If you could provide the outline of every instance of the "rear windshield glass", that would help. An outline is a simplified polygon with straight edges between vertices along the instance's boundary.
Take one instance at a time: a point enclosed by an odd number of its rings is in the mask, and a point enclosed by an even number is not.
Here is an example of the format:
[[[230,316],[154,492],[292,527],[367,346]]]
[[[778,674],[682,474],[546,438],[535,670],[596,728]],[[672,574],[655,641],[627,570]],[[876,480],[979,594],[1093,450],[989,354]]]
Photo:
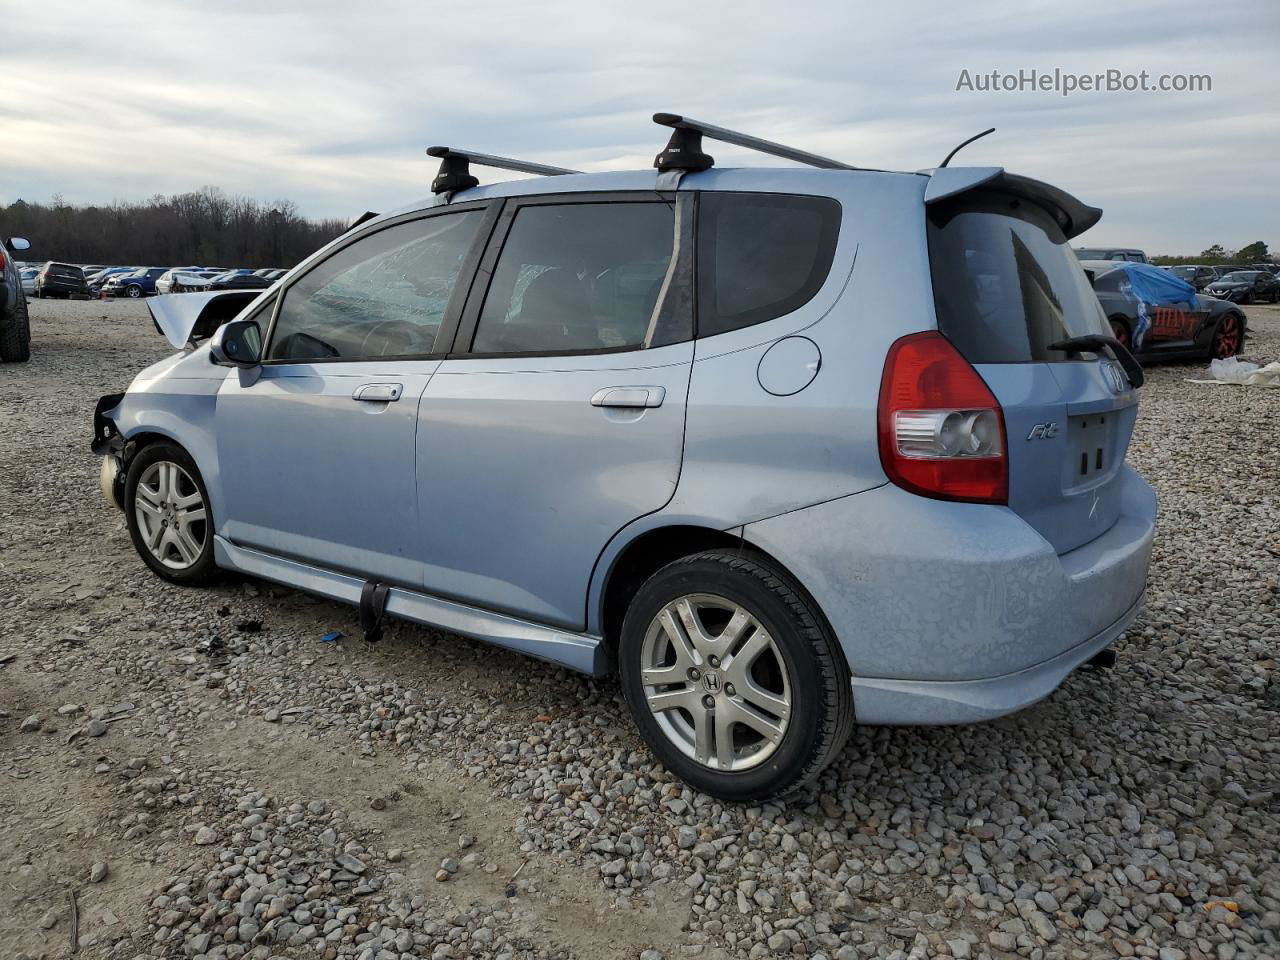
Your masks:
[[[998,192],[976,191],[930,209],[928,231],[931,268],[939,328],[971,363],[1064,362],[1072,356],[1048,347],[1066,338],[1089,334],[1111,335],[1106,319],[1085,274],[1056,221],[1038,206]]]
[[[63,265],[51,265],[48,269],[49,274],[55,276],[80,279],[83,275],[79,267]]]

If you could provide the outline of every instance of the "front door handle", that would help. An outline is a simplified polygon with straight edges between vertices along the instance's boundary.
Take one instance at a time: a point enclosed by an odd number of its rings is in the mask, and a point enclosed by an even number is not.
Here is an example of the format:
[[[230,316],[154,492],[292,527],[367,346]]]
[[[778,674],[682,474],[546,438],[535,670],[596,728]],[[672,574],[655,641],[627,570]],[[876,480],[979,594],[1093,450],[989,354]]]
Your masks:
[[[396,401],[401,397],[403,389],[402,385],[397,383],[367,383],[358,387],[351,396],[354,400],[364,402],[389,402]]]
[[[661,406],[665,397],[665,388],[660,386],[620,386],[603,388],[595,393],[591,399],[591,405],[599,407],[630,408],[652,408]]]

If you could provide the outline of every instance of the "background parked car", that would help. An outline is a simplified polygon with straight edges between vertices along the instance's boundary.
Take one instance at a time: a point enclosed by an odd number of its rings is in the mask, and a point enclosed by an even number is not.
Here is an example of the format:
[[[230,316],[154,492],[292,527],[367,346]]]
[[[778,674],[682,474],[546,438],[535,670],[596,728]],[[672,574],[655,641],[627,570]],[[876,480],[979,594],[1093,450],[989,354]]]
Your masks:
[[[251,272],[230,272],[215,277],[211,283],[209,289],[214,290],[257,290],[266,289],[271,286],[272,281],[264,277]]]
[[[198,268],[175,268],[164,273],[156,280],[155,287],[157,293],[164,294],[208,290],[213,278],[219,275],[220,271],[203,270]]]
[[[1205,289],[1209,295],[1237,303],[1246,304],[1256,301],[1269,300],[1273,303],[1280,302],[1280,278],[1264,270],[1237,270],[1217,279]]]
[[[1203,265],[1174,265],[1163,268],[1194,286],[1197,291],[1202,291],[1219,277],[1212,267]]]
[[[35,290],[35,283],[39,270],[35,267],[23,267],[19,270],[21,281],[21,285],[24,295],[28,297],[34,296]]]
[[[76,297],[88,298],[89,292],[83,272],[79,266],[51,261],[45,264],[37,276],[35,294],[36,298],[59,297],[69,298]]]
[[[1141,304],[1135,295],[1125,270],[1112,261],[1086,261],[1082,263],[1111,326],[1113,335],[1141,359],[1147,361],[1200,358],[1224,358],[1237,355],[1243,347],[1246,331],[1246,316],[1234,303],[1196,293],[1190,303],[1166,305]],[[1139,348],[1134,347],[1135,332],[1140,328],[1140,311],[1145,311],[1150,326]]]
[[[167,272],[167,267],[148,267],[129,273],[119,273],[109,278],[102,288],[102,296],[117,297],[139,298],[157,293],[156,281]]]
[[[1080,261],[1091,260],[1106,260],[1150,263],[1144,251],[1134,248],[1081,248],[1073,250]]]
[[[1275,275],[1280,275],[1280,264],[1272,263],[1255,263],[1249,265],[1249,269],[1263,270]]]
[[[105,268],[91,274],[86,274],[86,282],[92,296],[100,293],[103,286],[113,277],[122,274],[134,272],[140,268],[136,266],[118,266]]]
[[[26,298],[23,292],[20,273],[12,257],[12,253],[29,248],[28,240],[14,236],[0,245],[0,360],[11,362],[22,362],[29,359],[29,325]]]

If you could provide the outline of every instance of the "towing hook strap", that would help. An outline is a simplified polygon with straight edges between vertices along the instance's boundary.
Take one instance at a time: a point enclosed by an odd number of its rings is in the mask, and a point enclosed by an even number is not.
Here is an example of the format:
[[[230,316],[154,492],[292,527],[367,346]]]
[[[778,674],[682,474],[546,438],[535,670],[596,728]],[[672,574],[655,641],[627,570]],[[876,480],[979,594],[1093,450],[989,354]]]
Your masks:
[[[383,618],[389,588],[387,584],[374,581],[366,581],[362,588],[359,609],[360,624],[366,643],[376,643],[381,639],[383,634],[381,623]]]

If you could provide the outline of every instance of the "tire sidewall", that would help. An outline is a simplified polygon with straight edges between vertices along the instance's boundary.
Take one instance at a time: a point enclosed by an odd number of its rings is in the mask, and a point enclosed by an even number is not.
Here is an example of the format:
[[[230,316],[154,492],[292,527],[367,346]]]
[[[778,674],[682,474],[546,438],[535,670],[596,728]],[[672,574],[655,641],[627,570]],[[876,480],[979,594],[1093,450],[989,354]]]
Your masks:
[[[692,561],[680,561],[663,568],[641,587],[625,615],[619,647],[619,674],[624,695],[639,730],[667,769],[694,787],[727,799],[750,799],[779,792],[779,785],[792,782],[804,771],[819,742],[826,706],[820,693],[824,685],[809,639],[801,634],[806,625],[798,621],[796,611],[762,581],[751,574],[730,572],[721,561],[699,558]],[[716,595],[744,607],[755,617],[774,640],[788,674],[792,700],[790,721],[782,742],[764,763],[743,772],[714,771],[692,760],[671,743],[648,708],[639,678],[641,649],[650,624],[663,606],[680,596],[699,593]]]
[[[129,465],[124,492],[124,509],[126,522],[133,545],[141,558],[154,573],[164,579],[177,584],[190,585],[210,582],[216,571],[213,542],[214,525],[208,492],[197,466],[185,450],[170,442],[160,441],[145,447],[134,456]],[[180,465],[195,482],[204,502],[206,513],[206,536],[200,556],[194,564],[183,570],[176,570],[161,563],[145,545],[137,521],[134,505],[137,487],[142,475],[150,466],[159,461],[168,461]]]

